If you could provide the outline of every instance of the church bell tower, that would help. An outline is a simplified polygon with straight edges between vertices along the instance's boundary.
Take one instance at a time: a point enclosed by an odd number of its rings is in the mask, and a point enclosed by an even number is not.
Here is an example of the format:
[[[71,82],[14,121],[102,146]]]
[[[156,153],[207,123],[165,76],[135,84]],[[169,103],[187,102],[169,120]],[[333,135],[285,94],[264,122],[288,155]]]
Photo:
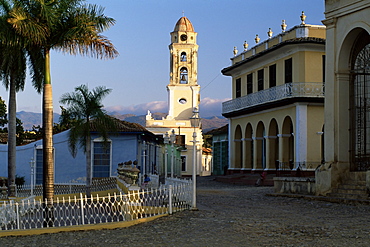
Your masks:
[[[170,55],[170,81],[167,87],[169,99],[168,101],[169,109],[168,118],[172,118],[177,120],[184,119],[188,120],[192,116],[192,112],[194,108],[199,106],[200,98],[200,87],[197,83],[197,68],[198,46],[196,43],[197,34],[194,30],[192,23],[185,17],[181,17],[176,24],[173,32],[171,32],[171,44],[169,45]]]
[[[150,110],[146,116],[146,128],[153,133],[164,136],[176,135],[175,148],[181,152],[181,159],[176,165],[180,171],[182,175],[192,175],[193,161],[195,158],[196,170],[196,175],[204,175],[202,167],[202,131],[200,126],[192,127],[191,118],[193,119],[194,112],[198,111],[200,102],[200,87],[197,83],[197,59],[198,55],[197,34],[194,30],[192,23],[185,17],[181,17],[177,22],[174,29],[171,33],[171,42],[169,46],[170,56],[170,80],[167,86],[168,98],[168,115],[160,119],[154,119]],[[172,158],[172,152],[168,151],[168,164],[171,162],[176,163]],[[167,175],[169,174],[173,164],[166,166]],[[196,138],[195,151],[193,138]]]

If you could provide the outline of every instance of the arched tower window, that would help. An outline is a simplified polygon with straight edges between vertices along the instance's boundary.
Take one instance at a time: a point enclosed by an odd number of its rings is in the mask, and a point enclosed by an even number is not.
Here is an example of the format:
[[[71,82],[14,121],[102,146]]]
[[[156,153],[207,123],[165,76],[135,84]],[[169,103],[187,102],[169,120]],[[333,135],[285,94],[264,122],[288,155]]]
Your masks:
[[[352,69],[351,74],[351,112],[352,126],[351,130],[352,146],[352,152],[351,152],[353,167],[356,170],[370,170],[370,35],[364,30],[359,36],[353,48],[351,65]]]
[[[182,52],[180,57],[180,61],[182,62],[186,62],[187,61],[187,57],[186,52]]]
[[[188,72],[187,68],[183,67],[180,70],[180,84],[187,84],[188,82]]]

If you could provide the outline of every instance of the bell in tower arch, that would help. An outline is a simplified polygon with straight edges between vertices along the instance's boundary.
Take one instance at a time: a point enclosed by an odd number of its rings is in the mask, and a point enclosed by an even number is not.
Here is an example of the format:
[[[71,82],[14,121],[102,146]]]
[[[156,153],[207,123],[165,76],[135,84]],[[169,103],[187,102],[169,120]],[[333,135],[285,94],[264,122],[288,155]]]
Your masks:
[[[180,84],[187,84],[188,82],[188,72],[186,68],[184,66],[182,69],[181,67],[180,74]]]

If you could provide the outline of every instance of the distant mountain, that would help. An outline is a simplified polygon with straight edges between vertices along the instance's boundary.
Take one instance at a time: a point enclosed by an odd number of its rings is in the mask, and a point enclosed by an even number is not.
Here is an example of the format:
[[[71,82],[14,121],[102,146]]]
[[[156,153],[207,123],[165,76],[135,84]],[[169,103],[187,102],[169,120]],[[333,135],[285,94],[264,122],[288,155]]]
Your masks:
[[[219,128],[228,124],[228,119],[225,118],[221,116],[212,116],[214,117],[204,118],[201,119],[202,123],[203,133],[205,133],[213,129]]]
[[[17,117],[23,122],[23,126],[25,130],[31,130],[33,125],[37,126],[38,125],[42,125],[42,113],[37,113],[21,111],[17,113]],[[227,119],[221,116],[213,116],[211,117],[202,118],[202,125],[204,133],[216,128],[222,127],[228,123]],[[116,117],[121,120],[127,121],[128,122],[137,123],[145,127],[145,115],[139,115],[139,116],[132,114],[121,114],[113,112],[109,115]],[[159,120],[168,115],[164,113],[152,113],[153,118]],[[60,114],[54,113],[54,122],[59,122]]]
[[[42,114],[40,113],[38,113],[21,111],[16,113],[17,118],[18,118],[22,121],[24,129],[27,130],[32,130],[32,126],[35,125],[35,126],[42,125]],[[56,113],[54,113],[53,118],[54,118],[54,122],[59,122],[59,120],[60,114]]]

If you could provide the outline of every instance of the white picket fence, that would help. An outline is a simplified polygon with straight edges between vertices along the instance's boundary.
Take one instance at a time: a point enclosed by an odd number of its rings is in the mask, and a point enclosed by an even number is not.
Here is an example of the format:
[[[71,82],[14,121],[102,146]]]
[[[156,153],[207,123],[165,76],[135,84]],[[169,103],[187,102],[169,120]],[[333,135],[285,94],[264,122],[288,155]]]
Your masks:
[[[3,203],[0,207],[0,230],[21,230],[50,227],[56,227],[80,225],[127,221],[175,212],[190,208],[192,197],[192,190],[191,183],[179,183],[175,185],[163,186],[157,189],[134,191],[124,194],[120,193],[103,197],[98,196],[89,198],[84,197],[81,193],[79,197],[58,199],[49,203],[45,201],[45,205],[41,200],[27,199],[17,202]]]

